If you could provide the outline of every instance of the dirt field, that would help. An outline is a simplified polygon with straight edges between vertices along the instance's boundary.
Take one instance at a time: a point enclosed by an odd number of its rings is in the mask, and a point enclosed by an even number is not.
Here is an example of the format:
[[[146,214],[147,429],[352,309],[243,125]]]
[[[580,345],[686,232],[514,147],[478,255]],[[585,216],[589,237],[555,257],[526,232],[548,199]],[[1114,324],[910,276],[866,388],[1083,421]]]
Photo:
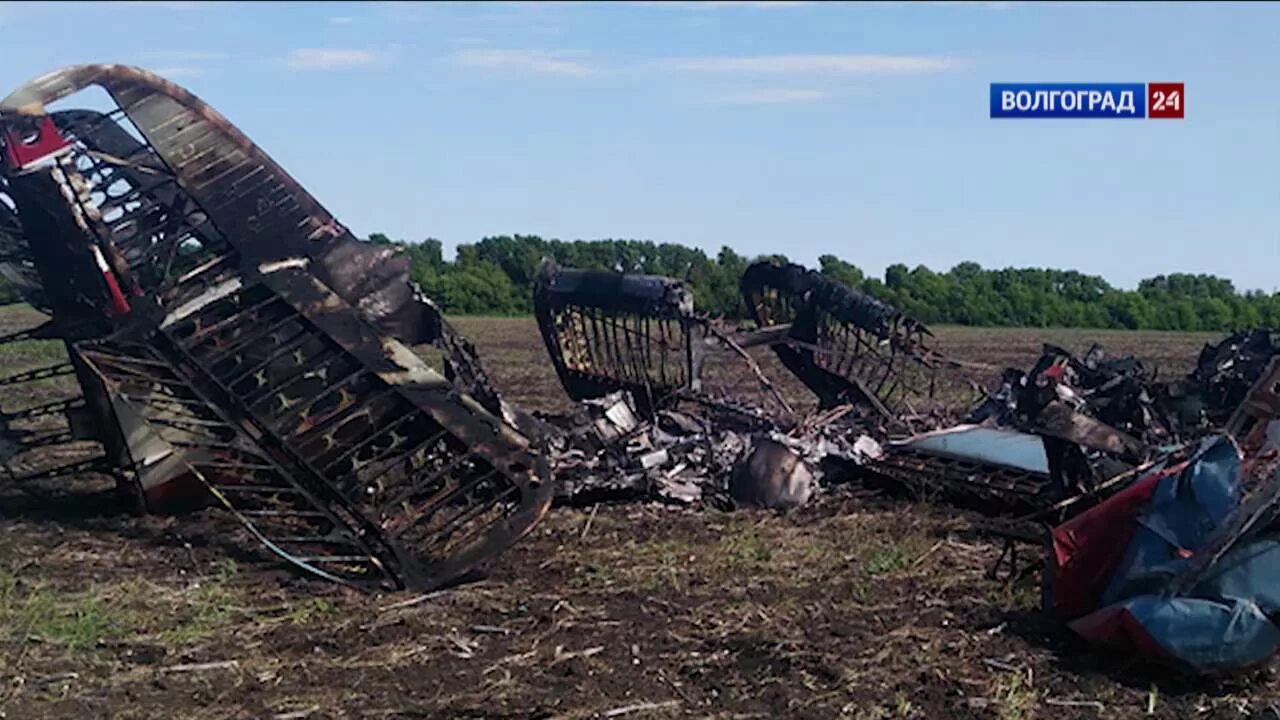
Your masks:
[[[180,519],[125,515],[99,479],[84,478],[73,486],[42,486],[37,496],[0,486],[0,717],[9,718],[646,718],[1092,718],[1280,718],[1280,684],[1271,668],[1243,680],[1189,682],[1117,654],[1085,648],[1038,617],[1038,578],[1010,586],[983,578],[998,549],[966,531],[964,516],[952,510],[842,490],[792,514],[700,512],[637,505],[553,510],[547,520],[475,582],[425,598],[360,596],[285,571],[254,548],[227,546],[237,531],[228,518],[211,511]],[[942,330],[942,347],[965,358],[1026,367],[1046,339],[1082,351],[1090,339],[1158,362],[1166,372],[1185,372],[1206,337],[1065,331]],[[565,406],[531,320],[463,319],[456,324],[476,342],[497,381],[512,399],[533,409]],[[0,358],[6,376],[57,356],[56,343],[7,345]],[[0,332],[14,329],[32,316],[0,309]],[[0,395],[5,410],[31,404],[31,399]]]

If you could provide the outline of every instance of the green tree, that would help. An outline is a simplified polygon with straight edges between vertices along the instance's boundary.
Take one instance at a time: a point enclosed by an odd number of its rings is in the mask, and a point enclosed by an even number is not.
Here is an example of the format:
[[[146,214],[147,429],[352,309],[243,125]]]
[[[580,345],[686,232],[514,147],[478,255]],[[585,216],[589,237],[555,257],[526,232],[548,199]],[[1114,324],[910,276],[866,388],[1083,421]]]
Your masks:
[[[1135,291],[1113,288],[1103,278],[1070,270],[1039,268],[987,269],[968,261],[940,273],[923,266],[889,265],[882,278],[867,276],[860,268],[830,253],[819,257],[818,268],[824,275],[889,303],[924,322],[976,325],[1083,327],[1182,330],[1216,330],[1280,324],[1280,295],[1258,291],[1238,292],[1231,281],[1206,274],[1177,273],[1144,279]],[[745,311],[739,293],[739,279],[751,260],[724,245],[713,259],[700,249],[646,240],[614,239],[567,241],[520,234],[493,236],[458,246],[453,260],[445,259],[441,242],[431,237],[418,243],[395,242],[383,233],[372,233],[368,242],[399,247],[411,258],[413,278],[449,313],[529,313],[534,274],[541,258],[549,256],[566,266],[680,278],[691,287],[698,308],[710,314],[741,318]],[[786,263],[783,254],[757,258]]]

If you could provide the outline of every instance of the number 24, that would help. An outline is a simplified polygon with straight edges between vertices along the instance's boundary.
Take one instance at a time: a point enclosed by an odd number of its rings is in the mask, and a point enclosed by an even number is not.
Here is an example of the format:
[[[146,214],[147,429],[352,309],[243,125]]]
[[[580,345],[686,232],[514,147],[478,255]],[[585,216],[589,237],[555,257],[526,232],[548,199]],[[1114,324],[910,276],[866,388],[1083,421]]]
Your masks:
[[[1180,92],[1176,90],[1167,93],[1157,90],[1154,94],[1153,110],[1160,111],[1167,109],[1178,110],[1181,104]]]

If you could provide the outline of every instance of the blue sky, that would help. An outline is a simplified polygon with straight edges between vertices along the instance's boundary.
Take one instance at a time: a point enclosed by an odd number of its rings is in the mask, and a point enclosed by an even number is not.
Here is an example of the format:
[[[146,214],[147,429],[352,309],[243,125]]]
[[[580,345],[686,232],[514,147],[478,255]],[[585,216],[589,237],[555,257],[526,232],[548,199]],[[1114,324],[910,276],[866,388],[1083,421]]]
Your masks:
[[[0,87],[5,91],[63,64],[116,61],[140,65],[184,84],[233,120],[359,235],[379,230],[404,239],[441,238],[447,249],[489,235],[521,232],[565,239],[633,238],[686,243],[714,252],[725,243],[747,255],[781,252],[805,264],[831,252],[877,274],[894,261],[943,269],[968,259],[989,267],[1052,266],[1099,274],[1123,288],[1160,272],[1208,272],[1231,278],[1240,289],[1280,290],[1280,28],[1280,4],[1213,4],[640,2],[586,3],[0,3]],[[1188,115],[1183,121],[990,120],[988,83],[1003,81],[1186,82]]]

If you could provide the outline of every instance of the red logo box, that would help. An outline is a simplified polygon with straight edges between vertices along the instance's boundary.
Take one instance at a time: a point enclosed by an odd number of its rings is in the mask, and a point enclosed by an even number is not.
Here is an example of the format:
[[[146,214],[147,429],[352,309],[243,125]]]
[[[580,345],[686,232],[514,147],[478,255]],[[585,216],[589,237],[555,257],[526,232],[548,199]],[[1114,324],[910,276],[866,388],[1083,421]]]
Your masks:
[[[1153,119],[1159,118],[1172,119],[1183,119],[1185,106],[1184,83],[1148,83],[1147,90],[1147,117]]]

